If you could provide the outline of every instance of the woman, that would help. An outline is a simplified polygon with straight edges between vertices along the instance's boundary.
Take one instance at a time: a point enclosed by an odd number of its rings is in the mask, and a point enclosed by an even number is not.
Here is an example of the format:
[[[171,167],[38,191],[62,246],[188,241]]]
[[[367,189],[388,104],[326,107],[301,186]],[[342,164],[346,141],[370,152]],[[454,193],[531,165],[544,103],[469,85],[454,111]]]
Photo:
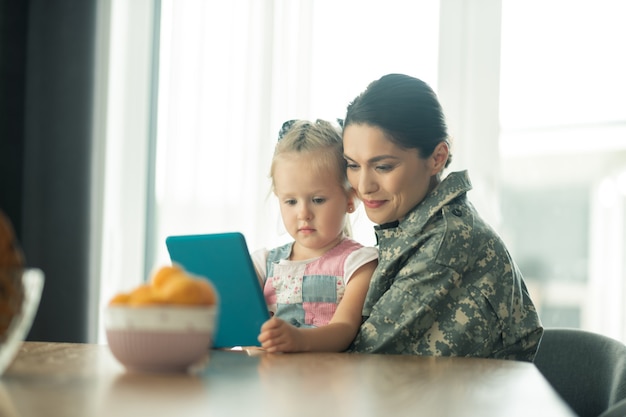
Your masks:
[[[363,310],[364,321],[349,350],[355,352],[449,356],[465,356],[532,361],[543,332],[536,310],[529,296],[521,274],[501,239],[480,217],[465,195],[472,187],[466,172],[453,172],[443,178],[442,173],[451,160],[446,124],[438,99],[430,87],[419,79],[399,74],[389,74],[374,82],[349,105],[344,123],[343,140],[348,179],[362,201],[369,219],[374,222],[379,246],[379,265],[374,272]]]

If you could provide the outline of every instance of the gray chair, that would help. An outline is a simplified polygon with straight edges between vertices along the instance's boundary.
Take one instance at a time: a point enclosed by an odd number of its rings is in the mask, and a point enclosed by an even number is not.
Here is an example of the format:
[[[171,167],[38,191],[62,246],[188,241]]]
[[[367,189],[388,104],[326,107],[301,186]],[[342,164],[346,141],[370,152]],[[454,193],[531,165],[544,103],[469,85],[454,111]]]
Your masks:
[[[612,406],[600,415],[600,417],[625,417],[626,415],[626,399],[620,401]]]
[[[567,328],[546,328],[534,361],[539,370],[562,398],[581,417],[597,417],[604,413],[613,417],[620,415],[620,403],[626,399],[626,345],[612,338],[591,332]]]

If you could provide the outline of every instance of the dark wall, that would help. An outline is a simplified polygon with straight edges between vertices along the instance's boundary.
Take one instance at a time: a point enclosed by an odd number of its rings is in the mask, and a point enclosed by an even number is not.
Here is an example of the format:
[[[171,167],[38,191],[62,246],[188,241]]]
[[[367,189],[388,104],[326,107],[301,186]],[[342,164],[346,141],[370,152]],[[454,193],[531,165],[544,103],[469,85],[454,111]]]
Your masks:
[[[24,1],[0,0],[0,164],[2,176],[0,187],[0,206],[12,220],[26,257],[27,265],[42,269],[45,275],[45,284],[40,307],[28,340],[78,342],[85,342],[88,334],[89,267],[90,159],[92,144],[92,104],[97,0],[36,0]]]
[[[23,182],[22,167],[24,155],[24,108],[26,45],[26,26],[28,11],[28,2],[18,2],[7,0],[0,0],[0,207],[9,217],[12,221],[17,234],[21,236],[22,206],[22,192]]]

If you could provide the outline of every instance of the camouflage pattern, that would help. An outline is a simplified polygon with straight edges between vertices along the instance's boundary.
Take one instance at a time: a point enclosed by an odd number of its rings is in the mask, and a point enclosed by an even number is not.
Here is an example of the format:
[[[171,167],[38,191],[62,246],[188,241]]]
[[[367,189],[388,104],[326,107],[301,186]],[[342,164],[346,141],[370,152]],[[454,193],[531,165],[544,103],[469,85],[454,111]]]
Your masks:
[[[442,356],[465,356],[532,361],[543,333],[543,329],[520,272],[499,236],[480,217],[465,195],[472,188],[467,172],[450,173],[422,202],[394,227],[378,226],[376,231],[379,247],[379,264],[373,276],[363,310],[364,321],[349,351],[356,352]]]

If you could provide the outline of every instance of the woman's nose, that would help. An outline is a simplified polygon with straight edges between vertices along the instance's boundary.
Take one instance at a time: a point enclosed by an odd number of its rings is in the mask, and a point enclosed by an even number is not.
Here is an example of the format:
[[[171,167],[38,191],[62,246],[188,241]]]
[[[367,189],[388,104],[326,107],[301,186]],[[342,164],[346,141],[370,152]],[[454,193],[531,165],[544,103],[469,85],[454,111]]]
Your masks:
[[[365,195],[373,193],[377,190],[377,185],[374,180],[374,176],[367,170],[362,170],[359,176],[357,186],[357,190],[360,195]]]

